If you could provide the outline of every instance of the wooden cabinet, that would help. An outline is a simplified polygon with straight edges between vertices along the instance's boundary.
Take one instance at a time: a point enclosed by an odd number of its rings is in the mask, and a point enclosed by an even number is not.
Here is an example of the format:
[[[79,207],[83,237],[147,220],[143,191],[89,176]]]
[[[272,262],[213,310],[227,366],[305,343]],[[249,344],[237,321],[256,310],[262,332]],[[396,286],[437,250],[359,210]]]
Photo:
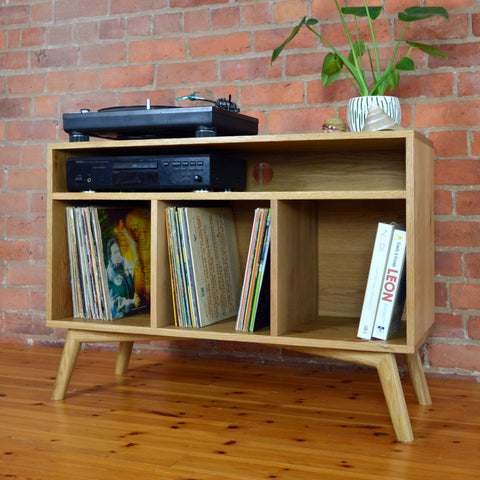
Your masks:
[[[81,342],[120,341],[116,373],[125,372],[134,341],[163,337],[190,338],[259,343],[375,366],[378,370],[397,437],[405,442],[413,438],[394,354],[405,354],[419,402],[431,402],[418,352],[434,322],[433,153],[431,142],[414,131],[364,133],[271,135],[131,141],[99,141],[50,145],[48,153],[48,243],[47,326],[69,329],[53,397],[64,398]],[[271,264],[271,327],[251,334],[235,332],[235,317],[198,330],[174,326],[164,213],[166,206],[186,203],[198,205],[212,202],[230,205],[234,211],[241,263],[246,259],[254,208],[268,205],[272,211]],[[65,208],[70,205],[111,205],[119,202],[150,207],[151,213],[151,313],[112,321],[73,319]],[[68,157],[107,156],[148,153],[159,154],[192,153],[222,153],[243,158],[247,160],[247,188],[240,192],[130,192],[114,193],[69,192],[66,187],[66,161]],[[388,342],[360,341],[356,336],[376,229],[379,221],[397,221],[407,225],[407,297],[402,328]]]

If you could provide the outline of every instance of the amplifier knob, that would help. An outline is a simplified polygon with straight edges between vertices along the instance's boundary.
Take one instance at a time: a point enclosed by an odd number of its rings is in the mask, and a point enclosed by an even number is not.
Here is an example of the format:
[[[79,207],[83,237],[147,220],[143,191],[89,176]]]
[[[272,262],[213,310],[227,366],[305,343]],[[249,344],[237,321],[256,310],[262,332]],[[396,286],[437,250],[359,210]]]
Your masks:
[[[194,177],[194,181],[197,183],[201,183],[202,181],[202,176],[197,174]]]

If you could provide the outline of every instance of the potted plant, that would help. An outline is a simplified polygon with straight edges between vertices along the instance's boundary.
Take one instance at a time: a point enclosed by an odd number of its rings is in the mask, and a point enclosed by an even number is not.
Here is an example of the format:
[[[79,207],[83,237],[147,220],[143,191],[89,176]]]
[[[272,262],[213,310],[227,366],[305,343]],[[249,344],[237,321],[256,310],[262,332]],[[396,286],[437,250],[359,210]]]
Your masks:
[[[399,84],[400,71],[415,71],[414,61],[409,57],[413,49],[419,49],[429,55],[446,58],[448,57],[434,46],[412,41],[405,42],[409,47],[408,53],[396,62],[396,57],[410,23],[436,16],[440,16],[449,19],[448,12],[442,7],[411,7],[402,12],[398,13],[398,20],[405,23],[403,30],[398,41],[395,46],[392,56],[386,67],[382,68],[380,61],[379,50],[373,27],[373,21],[381,14],[382,6],[368,6],[366,0],[364,0],[364,7],[348,7],[340,8],[338,0],[334,0],[350,47],[349,54],[343,54],[313,27],[320,22],[316,19],[304,17],[294,28],[286,40],[272,52],[271,62],[275,61],[284,49],[298,33],[301,28],[305,27],[317,36],[331,51],[325,57],[322,68],[322,82],[325,87],[331,84],[343,74],[350,81],[359,97],[350,99],[347,110],[347,121],[351,131],[362,131],[366,114],[371,106],[378,106],[383,110],[399,124],[401,117],[401,112],[398,98],[384,95],[388,91],[393,91]],[[371,41],[368,45],[359,35],[358,18],[367,18],[371,36]],[[345,15],[352,15],[354,19],[355,37],[350,33],[346,20]]]

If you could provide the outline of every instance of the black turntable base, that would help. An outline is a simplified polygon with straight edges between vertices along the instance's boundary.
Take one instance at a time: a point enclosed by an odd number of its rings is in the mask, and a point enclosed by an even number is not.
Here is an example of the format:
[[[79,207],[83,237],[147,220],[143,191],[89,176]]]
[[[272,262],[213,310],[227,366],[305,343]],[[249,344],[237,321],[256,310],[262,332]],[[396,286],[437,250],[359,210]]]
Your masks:
[[[183,107],[148,106],[117,107],[107,108],[94,112],[84,109],[76,113],[68,113],[63,115],[63,129],[68,133],[71,142],[88,141],[89,136],[119,140],[125,140],[159,138],[191,137],[239,135],[256,135],[258,131],[258,119],[233,111],[215,106]]]

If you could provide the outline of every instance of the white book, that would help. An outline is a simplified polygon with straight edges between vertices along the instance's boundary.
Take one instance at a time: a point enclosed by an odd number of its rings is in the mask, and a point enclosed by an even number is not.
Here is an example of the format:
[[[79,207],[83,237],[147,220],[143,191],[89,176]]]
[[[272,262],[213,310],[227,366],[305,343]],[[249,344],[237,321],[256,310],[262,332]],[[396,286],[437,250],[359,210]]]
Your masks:
[[[368,340],[372,338],[372,333],[383,280],[389,251],[394,228],[394,224],[389,224],[380,222],[378,225],[374,244],[364,298],[357,335],[360,338]]]
[[[386,268],[383,281],[372,337],[382,340],[386,340],[393,332],[399,328],[405,300],[405,268],[406,246],[406,231],[395,229],[393,235]]]

